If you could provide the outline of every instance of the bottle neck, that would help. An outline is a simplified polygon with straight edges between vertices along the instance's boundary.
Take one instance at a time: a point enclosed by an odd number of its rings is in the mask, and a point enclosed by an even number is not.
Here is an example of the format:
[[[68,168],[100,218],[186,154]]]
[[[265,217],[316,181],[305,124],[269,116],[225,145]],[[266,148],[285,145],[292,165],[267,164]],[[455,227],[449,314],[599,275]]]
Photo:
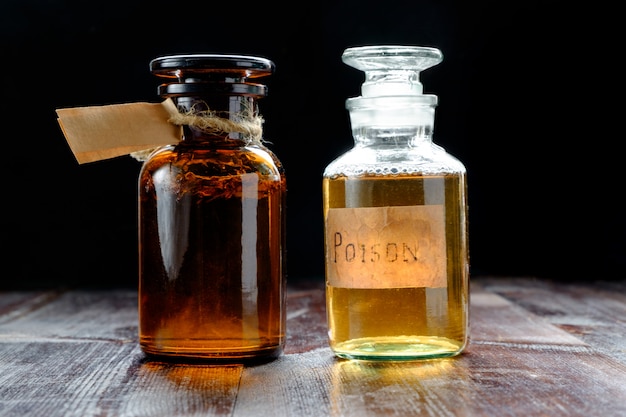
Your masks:
[[[434,127],[435,103],[425,103],[405,97],[401,98],[387,97],[379,100],[365,99],[353,99],[348,101],[347,107],[350,113],[352,131],[356,146],[361,147],[378,147],[385,148],[414,147],[431,144]]]
[[[419,125],[415,126],[391,127],[360,126],[351,130],[357,147],[374,147],[382,149],[412,148],[432,144],[432,139],[433,129],[432,125]]]
[[[211,141],[236,142],[246,143],[260,141],[262,134],[262,121],[258,113],[256,97],[240,95],[209,95],[205,96],[184,96],[172,97],[179,111],[177,123],[183,125],[183,142]]]

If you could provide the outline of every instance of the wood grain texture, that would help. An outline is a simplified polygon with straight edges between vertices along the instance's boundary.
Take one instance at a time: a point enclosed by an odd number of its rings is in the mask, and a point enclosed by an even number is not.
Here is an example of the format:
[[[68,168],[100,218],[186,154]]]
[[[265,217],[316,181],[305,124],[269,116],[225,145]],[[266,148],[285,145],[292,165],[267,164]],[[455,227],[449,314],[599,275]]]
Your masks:
[[[484,278],[473,279],[471,294],[471,339],[467,350],[459,357],[421,362],[373,363],[337,359],[328,348],[323,286],[322,281],[291,285],[288,294],[288,334],[285,354],[273,362],[254,366],[168,363],[146,359],[137,344],[136,292],[128,290],[0,292],[0,417],[135,416],[157,417],[200,416],[359,416],[626,416],[626,282],[571,284],[524,279]]]
[[[480,286],[492,293],[500,295],[517,305],[532,316],[536,316],[588,344],[598,351],[626,364],[626,281],[592,281],[588,283],[572,283],[552,282],[533,279],[513,279],[485,278],[478,281]]]

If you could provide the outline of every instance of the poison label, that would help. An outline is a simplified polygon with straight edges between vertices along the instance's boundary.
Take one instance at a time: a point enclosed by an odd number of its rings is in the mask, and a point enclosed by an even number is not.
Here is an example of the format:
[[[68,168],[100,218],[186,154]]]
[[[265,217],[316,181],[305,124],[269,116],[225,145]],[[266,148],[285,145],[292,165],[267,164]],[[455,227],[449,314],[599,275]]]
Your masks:
[[[369,207],[365,208],[335,208],[329,209],[326,221],[325,245],[327,264],[327,278],[329,285],[347,288],[384,288],[417,287],[437,288],[447,286],[444,205],[425,205],[420,206]]]

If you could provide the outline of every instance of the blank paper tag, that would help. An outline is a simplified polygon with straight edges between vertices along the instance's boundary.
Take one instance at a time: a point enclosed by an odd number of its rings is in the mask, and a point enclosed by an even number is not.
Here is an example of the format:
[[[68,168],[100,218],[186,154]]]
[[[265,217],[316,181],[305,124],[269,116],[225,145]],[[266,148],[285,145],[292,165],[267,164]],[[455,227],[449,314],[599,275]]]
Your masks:
[[[69,145],[79,164],[87,163],[129,154],[179,142],[182,136],[182,128],[168,122],[170,116],[177,113],[176,105],[168,99],[160,103],[131,103],[111,105],[57,109],[58,121]]]

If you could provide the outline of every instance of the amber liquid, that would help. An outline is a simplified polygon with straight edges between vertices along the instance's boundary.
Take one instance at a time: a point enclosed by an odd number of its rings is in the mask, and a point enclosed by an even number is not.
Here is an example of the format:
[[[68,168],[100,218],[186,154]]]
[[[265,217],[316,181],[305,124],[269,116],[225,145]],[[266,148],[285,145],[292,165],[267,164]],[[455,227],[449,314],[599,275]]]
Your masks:
[[[422,286],[395,288],[349,288],[333,286],[327,282],[326,293],[330,346],[338,357],[371,360],[406,360],[453,356],[459,354],[466,346],[468,334],[468,258],[465,201],[465,178],[463,174],[441,176],[400,175],[396,176],[375,176],[324,178],[323,183],[324,209],[325,219],[330,208],[408,206],[436,204],[444,206],[445,224],[447,286],[437,288],[426,288]]]
[[[282,352],[285,336],[285,285],[283,266],[285,181],[264,153],[250,153],[234,149],[223,151],[185,153],[166,151],[145,163],[140,176],[139,236],[140,242],[139,327],[141,348],[149,355],[224,360],[274,358]]]

